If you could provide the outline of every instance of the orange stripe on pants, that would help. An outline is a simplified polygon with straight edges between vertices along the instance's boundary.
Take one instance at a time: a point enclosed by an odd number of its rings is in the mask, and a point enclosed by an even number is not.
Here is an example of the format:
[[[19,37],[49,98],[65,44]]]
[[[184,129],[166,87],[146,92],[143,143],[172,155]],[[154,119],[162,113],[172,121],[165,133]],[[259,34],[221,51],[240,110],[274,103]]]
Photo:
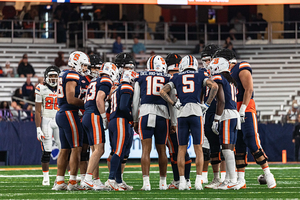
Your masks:
[[[141,140],[143,140],[142,127],[141,129],[142,116],[139,121],[139,133]]]

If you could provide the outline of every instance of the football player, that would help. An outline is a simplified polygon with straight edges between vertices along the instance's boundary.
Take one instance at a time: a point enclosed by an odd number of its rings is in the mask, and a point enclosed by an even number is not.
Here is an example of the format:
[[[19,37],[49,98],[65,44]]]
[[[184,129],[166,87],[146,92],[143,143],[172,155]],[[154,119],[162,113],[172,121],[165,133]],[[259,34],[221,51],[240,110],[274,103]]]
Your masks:
[[[140,190],[151,190],[151,187],[149,179],[150,161],[150,154],[152,147],[152,137],[154,134],[156,148],[158,153],[160,175],[159,190],[167,190],[166,177],[168,159],[166,153],[166,143],[169,130],[169,115],[167,102],[166,102],[160,97],[159,93],[162,87],[169,81],[170,77],[169,75],[165,74],[166,70],[166,64],[164,59],[158,55],[154,55],[149,58],[147,62],[147,71],[140,72],[139,76],[136,80],[134,88],[133,109],[132,116],[133,114],[134,129],[139,134],[142,144],[142,155],[141,160],[143,179],[143,186]]]
[[[68,67],[69,66],[73,68],[71,70],[67,70],[60,74],[58,84],[57,93],[58,100],[59,110],[56,115],[56,122],[59,128],[60,137],[61,145],[61,150],[57,162],[57,176],[56,181],[52,189],[55,190],[83,190],[84,188],[77,184],[77,175],[80,162],[80,156],[82,148],[83,132],[82,127],[78,113],[80,107],[84,106],[84,101],[79,98],[81,85],[80,82],[81,76],[86,76],[87,68],[90,64],[89,58],[84,52],[76,51],[72,53],[71,52],[68,63]],[[70,176],[69,183],[66,188],[64,180],[65,171],[68,164],[68,157],[70,156],[69,164],[70,166]]]
[[[177,119],[177,113],[176,109],[170,109],[171,121],[170,125],[171,129],[170,128],[170,133],[168,136],[167,142],[167,146],[169,149],[170,158],[172,167],[173,175],[174,178],[171,184],[168,185],[168,189],[178,189],[179,185],[179,174],[177,164],[178,147],[178,143],[176,131]],[[175,53],[170,53],[172,54],[168,54],[165,60],[167,65],[168,74],[172,75],[179,72],[179,65],[182,59],[180,55]],[[185,158],[185,177],[187,181],[187,185],[191,188],[190,175],[191,164],[192,160],[190,158],[188,153],[186,153]],[[171,97],[173,101],[176,101],[176,90],[172,90],[170,94]]]
[[[126,70],[128,71],[124,71],[121,79],[120,84],[116,90],[112,93],[111,98],[110,120],[109,127],[111,142],[113,146],[113,150],[114,154],[111,159],[111,163],[109,176],[108,180],[105,184],[106,186],[111,188],[116,191],[132,190],[132,188],[128,188],[123,182],[121,174],[122,174],[122,161],[128,148],[130,150],[132,143],[132,138],[130,135],[130,130],[132,130],[130,123],[133,119],[131,114],[132,108],[131,108],[133,96],[133,88],[131,84],[136,77],[137,73],[131,70]]]
[[[185,158],[190,133],[193,138],[194,148],[196,156],[196,172],[197,174],[195,184],[195,190],[202,190],[202,180],[203,158],[202,146],[204,133],[203,120],[202,122],[203,113],[205,113],[216,94],[218,87],[216,83],[208,78],[208,74],[202,70],[198,70],[198,62],[196,58],[190,55],[186,55],[182,60],[179,66],[180,73],[174,74],[171,80],[161,89],[160,94],[163,99],[179,110],[177,114],[177,134],[179,147],[178,152],[177,163],[180,177],[179,190],[189,189],[184,176]],[[210,95],[207,101],[204,105],[200,105],[200,97],[202,89],[206,85],[210,87],[211,89]],[[178,98],[176,101],[173,101],[168,94],[172,89],[176,89]]]
[[[105,102],[106,98],[110,93],[111,88],[113,84],[118,78],[118,69],[113,63],[107,62],[101,66],[100,73],[100,77],[96,79],[93,79],[89,85],[86,95],[84,107],[85,107],[85,112],[82,121],[83,127],[87,134],[88,138],[89,144],[93,152],[89,161],[86,175],[84,180],[81,184],[84,188],[98,190],[109,190],[109,188],[105,187],[103,183],[97,184],[93,181],[93,173],[96,169],[97,172],[94,177],[95,179],[99,179],[99,161],[104,152],[105,138],[105,131],[108,127],[108,121],[106,116],[105,107]]]
[[[92,54],[94,55],[89,55],[91,65],[88,66],[88,68],[87,75],[81,77],[81,92],[80,99],[85,100],[86,92],[88,87],[91,80],[98,77],[100,68],[103,63],[99,56]],[[88,141],[87,134],[83,128],[83,142],[81,156],[80,167],[80,176],[81,181],[83,181],[86,174],[87,167],[89,158],[89,145]],[[81,106],[79,114],[82,122],[82,117],[85,111],[84,107],[82,107]],[[98,183],[98,185],[100,184],[100,180],[96,180],[94,181]]]
[[[241,131],[238,131],[237,137],[236,148],[236,165],[238,177],[238,185],[233,188],[237,189],[242,188],[246,188],[245,173],[245,168],[247,165],[247,154],[246,147],[248,147],[256,162],[258,164],[261,166],[264,172],[268,188],[276,188],[276,182],[273,175],[270,171],[267,160],[269,159],[264,152],[260,142],[260,138],[258,132],[255,103],[253,99],[253,88],[252,69],[249,63],[244,61],[237,63],[235,55],[231,50],[227,49],[222,49],[215,53],[214,57],[222,57],[228,60],[230,64],[231,75],[237,83],[237,110],[239,111],[241,122]]]
[[[235,162],[235,155],[234,151],[237,135],[237,129],[240,129],[240,118],[239,114],[236,109],[236,88],[237,84],[235,80],[230,76],[229,71],[229,63],[226,59],[222,58],[214,58],[208,66],[210,71],[212,75],[212,79],[217,83],[219,88],[216,96],[217,98],[217,103],[216,112],[212,126],[212,129],[215,134],[219,136],[219,141],[222,146],[222,152],[225,159],[226,165],[226,175],[228,178],[223,183],[215,188],[225,190],[229,189],[233,189],[233,187],[237,185],[237,176],[235,170],[236,165]]]
[[[55,121],[55,116],[58,109],[57,100],[57,90],[58,76],[60,73],[60,69],[55,66],[50,66],[45,70],[44,75],[44,83],[36,85],[35,94],[35,115],[36,113],[35,121],[37,129],[37,139],[41,142],[42,146],[42,155],[41,159],[43,174],[43,180],[42,185],[50,185],[49,174],[49,165],[52,149],[52,136],[56,144],[59,149],[61,149],[61,146],[59,136],[59,132],[58,127]]]

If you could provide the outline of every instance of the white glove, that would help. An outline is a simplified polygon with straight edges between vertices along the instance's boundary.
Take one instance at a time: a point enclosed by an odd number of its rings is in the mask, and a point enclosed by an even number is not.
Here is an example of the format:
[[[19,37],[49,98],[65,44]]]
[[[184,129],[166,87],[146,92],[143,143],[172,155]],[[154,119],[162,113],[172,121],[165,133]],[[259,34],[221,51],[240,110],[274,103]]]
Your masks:
[[[182,104],[181,103],[179,99],[177,99],[176,102],[174,102],[173,106],[177,109],[179,110]]]
[[[217,135],[219,135],[219,122],[217,121],[213,121],[212,126],[211,128],[213,132]]]
[[[41,143],[45,138],[45,136],[41,129],[41,127],[37,127],[37,138]]]
[[[103,126],[105,130],[108,129],[108,120],[106,116],[106,113],[102,113],[101,115],[103,124]]]
[[[210,106],[209,104],[205,103],[204,104],[200,104],[200,106],[202,110],[202,114],[204,115]]]
[[[244,123],[245,121],[245,111],[247,107],[245,104],[242,104],[239,111],[241,123]]]

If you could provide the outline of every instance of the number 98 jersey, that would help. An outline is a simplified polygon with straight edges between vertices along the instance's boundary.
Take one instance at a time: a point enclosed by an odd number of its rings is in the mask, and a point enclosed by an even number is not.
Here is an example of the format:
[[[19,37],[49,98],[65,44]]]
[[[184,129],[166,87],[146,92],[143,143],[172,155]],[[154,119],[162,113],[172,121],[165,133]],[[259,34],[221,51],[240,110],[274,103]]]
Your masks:
[[[35,102],[40,103],[42,103],[42,117],[51,118],[55,118],[56,113],[58,109],[57,98],[56,88],[54,89],[51,88],[46,85],[40,84],[39,83],[36,87],[35,92],[35,97],[36,95]]]

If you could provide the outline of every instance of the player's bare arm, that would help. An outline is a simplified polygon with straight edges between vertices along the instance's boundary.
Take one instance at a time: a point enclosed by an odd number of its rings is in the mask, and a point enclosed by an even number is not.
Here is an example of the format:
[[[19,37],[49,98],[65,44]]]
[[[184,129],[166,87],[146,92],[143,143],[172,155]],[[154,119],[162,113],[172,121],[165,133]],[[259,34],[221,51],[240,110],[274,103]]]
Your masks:
[[[100,90],[101,91],[98,91],[96,99],[96,104],[100,114],[105,113],[105,99],[106,97],[105,92],[104,92]]]
[[[36,127],[41,127],[41,113],[42,103],[40,102],[35,102],[35,121]]]
[[[66,88],[66,97],[68,104],[74,105],[77,106],[84,106],[84,101],[80,99],[75,97],[75,88],[77,85],[78,84],[74,81],[69,81],[68,83],[67,81]]]
[[[171,90],[172,89],[170,85],[168,84],[166,84],[160,91],[160,95],[164,100],[172,105],[176,104],[175,103],[168,94]]]
[[[211,104],[211,103],[215,97],[217,93],[218,89],[218,84],[212,80],[211,79],[207,79],[206,82],[206,86],[208,86],[209,87],[211,91],[210,92],[206,103]]]
[[[223,112],[225,105],[225,99],[224,92],[222,84],[218,84],[218,86],[219,88],[216,96],[217,100],[216,111],[216,115],[217,115],[221,116]]]
[[[250,72],[251,71],[246,70],[242,70],[239,74],[239,77],[243,86],[245,90],[243,98],[243,103],[241,103],[247,106],[248,105],[252,95],[253,91],[253,81],[252,76]]]

